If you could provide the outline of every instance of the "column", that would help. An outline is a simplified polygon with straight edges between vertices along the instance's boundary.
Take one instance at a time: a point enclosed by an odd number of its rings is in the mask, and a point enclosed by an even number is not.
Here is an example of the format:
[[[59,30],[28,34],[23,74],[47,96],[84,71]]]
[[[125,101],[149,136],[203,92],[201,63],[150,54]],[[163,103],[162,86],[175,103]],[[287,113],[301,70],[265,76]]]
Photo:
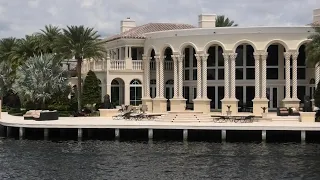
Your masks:
[[[174,78],[174,97],[172,98],[178,98],[179,95],[178,94],[179,89],[178,84],[178,56],[176,55],[171,55],[171,56],[173,60],[173,64]]]
[[[160,96],[160,87],[159,89],[160,85],[160,81],[159,77],[160,71],[159,64],[160,60],[160,56],[154,56],[155,60],[156,72],[156,98],[159,98]]]
[[[225,85],[224,90],[225,91],[224,95],[224,99],[228,99],[230,98],[229,93],[229,54],[227,53],[223,53],[224,59],[224,81]]]
[[[267,84],[266,86],[267,72],[267,66],[266,59],[267,61],[268,52],[262,52],[261,55],[261,97],[262,99],[266,99],[266,92]]]
[[[284,52],[285,60],[285,68],[286,84],[286,94],[285,99],[290,99],[290,63],[291,53],[289,52]]]
[[[125,46],[125,55],[124,59],[128,59],[129,55],[128,57],[128,46]]]
[[[231,65],[230,69],[231,73],[231,84],[230,82],[231,86],[231,94],[230,98],[233,99],[237,98],[236,97],[236,88],[235,83],[236,77],[235,60],[237,56],[237,53],[231,53],[230,56]]]
[[[292,66],[292,99],[296,99],[294,100],[298,99],[297,96],[297,60],[299,52],[292,52],[292,61],[293,59]]]
[[[179,75],[178,73],[179,84],[179,88],[178,91],[179,89],[178,95],[180,99],[184,99],[183,94],[183,79],[184,75],[183,64],[183,60],[184,56],[183,55],[179,55],[181,56],[178,56],[178,71]]]
[[[131,46],[127,47],[129,48],[128,57],[128,58],[132,60],[132,47]]]
[[[159,91],[160,95],[159,93],[160,98],[164,98],[164,57],[160,57],[159,60],[159,73],[160,71],[159,76]]]
[[[197,62],[197,99],[201,99],[202,95],[201,97],[202,93],[201,86],[202,86],[201,75],[202,74],[201,71],[201,59],[202,59],[200,55],[198,54],[194,55],[196,56]]]
[[[208,54],[204,54],[203,56],[202,54],[202,82],[203,80],[202,85],[202,98],[204,99],[208,99],[207,94],[207,59],[209,55]]]
[[[320,63],[317,63],[315,66],[315,88],[317,88],[317,86],[320,80]]]
[[[254,55],[253,53],[255,60],[255,99],[261,98],[260,97],[260,53],[254,52]]]
[[[145,91],[144,96],[146,98],[150,98],[150,58],[146,56],[143,55],[142,60],[143,58],[144,68],[144,89],[145,87],[144,93]]]

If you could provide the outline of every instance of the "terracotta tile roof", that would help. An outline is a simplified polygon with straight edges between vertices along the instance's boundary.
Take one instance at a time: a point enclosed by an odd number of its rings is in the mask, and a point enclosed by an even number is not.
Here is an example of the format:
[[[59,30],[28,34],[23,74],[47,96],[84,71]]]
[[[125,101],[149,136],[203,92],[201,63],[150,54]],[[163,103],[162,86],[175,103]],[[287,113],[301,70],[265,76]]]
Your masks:
[[[149,23],[144,25],[138,26],[122,33],[112,36],[106,39],[106,41],[110,41],[123,38],[143,39],[145,38],[145,33],[155,32],[160,31],[172,30],[181,29],[187,29],[196,28],[195,26],[187,24],[183,24],[167,23]]]

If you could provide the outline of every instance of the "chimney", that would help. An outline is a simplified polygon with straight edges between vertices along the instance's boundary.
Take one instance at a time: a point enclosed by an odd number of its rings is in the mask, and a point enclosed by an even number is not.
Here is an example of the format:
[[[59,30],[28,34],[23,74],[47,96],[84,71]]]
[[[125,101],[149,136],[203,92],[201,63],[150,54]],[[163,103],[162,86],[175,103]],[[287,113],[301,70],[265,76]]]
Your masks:
[[[213,14],[203,14],[199,15],[199,20],[198,24],[199,28],[212,28],[216,27],[215,24],[217,15]]]
[[[318,9],[314,9],[313,12],[313,23],[320,23],[320,8]]]
[[[135,27],[136,27],[136,25],[135,21],[130,19],[130,17],[129,17],[126,19],[121,21],[121,33],[129,30]]]

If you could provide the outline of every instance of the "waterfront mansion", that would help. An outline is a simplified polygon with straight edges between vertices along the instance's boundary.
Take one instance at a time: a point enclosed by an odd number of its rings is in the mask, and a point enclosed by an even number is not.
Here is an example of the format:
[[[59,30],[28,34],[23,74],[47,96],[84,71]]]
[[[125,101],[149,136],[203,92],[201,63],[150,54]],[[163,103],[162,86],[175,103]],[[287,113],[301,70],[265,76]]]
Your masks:
[[[202,14],[199,18],[198,27],[187,24],[165,23],[152,23],[136,26],[135,21],[129,18],[121,21],[120,33],[105,39],[108,54],[105,60],[84,60],[82,68],[83,76],[90,70],[94,71],[101,81],[102,95],[110,94],[113,105],[135,105],[144,104],[148,106],[148,111],[158,113],[169,111],[178,111],[191,110],[204,112],[217,111],[225,112],[229,108],[232,113],[238,112],[239,107],[245,106],[253,109],[254,114],[261,114],[263,107],[268,107],[267,111],[271,111],[281,106],[290,107],[298,107],[303,103],[305,94],[312,97],[319,78],[320,68],[308,67],[306,63],[306,55],[305,51],[306,45],[309,41],[308,37],[314,32],[312,27],[308,26],[280,27],[215,27],[216,15]],[[320,21],[320,9],[313,10],[313,21]]]

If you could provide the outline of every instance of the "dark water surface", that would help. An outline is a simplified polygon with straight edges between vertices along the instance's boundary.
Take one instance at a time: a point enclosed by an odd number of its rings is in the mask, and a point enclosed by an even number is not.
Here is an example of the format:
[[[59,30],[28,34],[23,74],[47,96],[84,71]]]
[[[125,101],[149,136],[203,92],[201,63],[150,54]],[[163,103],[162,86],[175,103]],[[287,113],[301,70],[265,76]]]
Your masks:
[[[271,179],[275,180],[286,179],[320,179],[320,144],[280,143],[282,144],[272,143],[263,144],[247,143],[224,143],[190,142],[186,143],[180,142],[128,142],[106,141],[86,141],[82,142],[72,141],[66,141],[60,142],[0,139],[0,179],[28,179],[32,180],[41,179],[73,179],[77,180],[102,179],[106,179],[110,180],[117,179],[146,179],[150,180],[159,179],[184,179],[243,179],[247,180],[254,179]]]

